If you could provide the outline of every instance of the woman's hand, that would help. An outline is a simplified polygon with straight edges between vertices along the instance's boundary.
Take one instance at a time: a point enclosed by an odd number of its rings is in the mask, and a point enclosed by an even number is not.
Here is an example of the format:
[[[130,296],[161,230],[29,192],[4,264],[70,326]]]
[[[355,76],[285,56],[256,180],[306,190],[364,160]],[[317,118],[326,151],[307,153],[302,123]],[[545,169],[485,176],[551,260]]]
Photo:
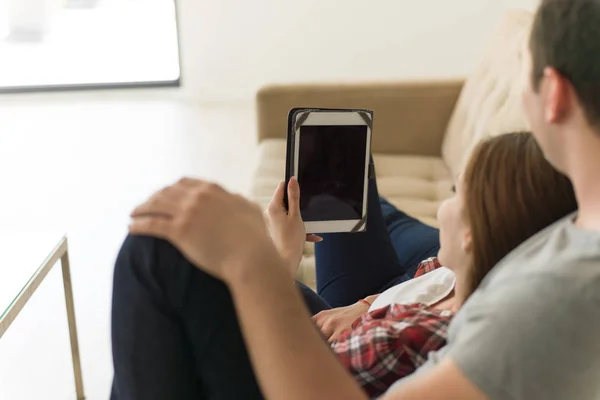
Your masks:
[[[323,334],[327,337],[329,342],[337,340],[342,332],[347,329],[351,328],[351,325],[361,316],[368,311],[369,307],[368,305],[362,302],[358,302],[353,305],[322,311],[314,316],[312,318]]]
[[[292,176],[287,187],[289,211],[285,209],[284,198],[285,182],[280,182],[268,207],[264,214],[265,220],[272,239],[281,257],[283,258],[293,277],[295,276],[298,266],[302,258],[305,241],[312,242],[320,242],[322,238],[315,235],[307,235],[300,213],[300,189],[296,178]]]

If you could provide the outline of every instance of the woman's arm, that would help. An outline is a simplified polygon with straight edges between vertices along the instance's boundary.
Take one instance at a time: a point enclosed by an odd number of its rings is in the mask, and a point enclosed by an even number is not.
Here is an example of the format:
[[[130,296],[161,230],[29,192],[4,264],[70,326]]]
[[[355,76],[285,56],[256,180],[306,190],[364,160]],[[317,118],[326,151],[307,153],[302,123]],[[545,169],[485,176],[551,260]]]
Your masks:
[[[264,213],[265,222],[269,230],[270,236],[274,244],[290,272],[292,279],[295,279],[299,265],[302,259],[305,241],[315,243],[323,240],[320,236],[305,233],[303,222],[299,213],[290,215],[285,208],[284,199],[285,182],[280,182],[267,209]]]

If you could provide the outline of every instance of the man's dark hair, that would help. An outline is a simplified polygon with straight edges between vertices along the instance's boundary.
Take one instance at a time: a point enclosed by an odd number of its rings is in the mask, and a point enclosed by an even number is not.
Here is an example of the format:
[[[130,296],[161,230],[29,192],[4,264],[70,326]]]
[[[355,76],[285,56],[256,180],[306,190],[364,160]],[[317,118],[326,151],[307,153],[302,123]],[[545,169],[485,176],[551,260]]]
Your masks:
[[[530,39],[530,48],[532,56],[533,72],[533,86],[537,91],[545,67],[553,67],[561,74],[570,81],[581,103],[588,121],[596,130],[600,132],[600,0],[543,0],[535,17]]]

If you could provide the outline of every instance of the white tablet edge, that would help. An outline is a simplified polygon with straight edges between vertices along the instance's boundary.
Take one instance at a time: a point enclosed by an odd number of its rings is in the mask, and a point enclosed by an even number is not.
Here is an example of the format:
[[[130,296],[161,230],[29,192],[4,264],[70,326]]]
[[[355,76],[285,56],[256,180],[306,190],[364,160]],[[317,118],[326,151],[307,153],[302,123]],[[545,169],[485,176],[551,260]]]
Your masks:
[[[316,126],[335,125],[339,126],[348,125],[367,125],[367,141],[366,145],[363,194],[363,207],[361,219],[349,220],[317,221],[304,222],[307,233],[323,233],[352,232],[354,229],[367,214],[368,185],[371,137],[371,130],[365,121],[358,112],[350,112],[310,111],[310,115],[295,132],[294,157],[293,175],[297,177],[299,154],[300,130],[301,126]]]

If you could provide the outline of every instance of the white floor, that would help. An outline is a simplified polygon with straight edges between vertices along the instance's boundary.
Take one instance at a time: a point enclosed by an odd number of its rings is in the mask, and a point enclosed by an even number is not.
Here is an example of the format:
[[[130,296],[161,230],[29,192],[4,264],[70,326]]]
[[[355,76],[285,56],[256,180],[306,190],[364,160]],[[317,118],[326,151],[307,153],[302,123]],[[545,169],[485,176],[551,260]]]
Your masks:
[[[252,104],[206,107],[187,104],[174,100],[81,100],[85,95],[70,101],[21,101],[0,103],[0,224],[2,228],[14,226],[27,227],[53,226],[63,228],[69,235],[75,301],[86,394],[89,400],[107,399],[112,375],[109,328],[111,285],[113,261],[126,231],[129,210],[152,191],[184,175],[208,178],[223,184],[227,189],[243,192],[247,190],[255,157],[255,118]],[[56,267],[0,342],[0,400],[75,399],[60,269]]]

